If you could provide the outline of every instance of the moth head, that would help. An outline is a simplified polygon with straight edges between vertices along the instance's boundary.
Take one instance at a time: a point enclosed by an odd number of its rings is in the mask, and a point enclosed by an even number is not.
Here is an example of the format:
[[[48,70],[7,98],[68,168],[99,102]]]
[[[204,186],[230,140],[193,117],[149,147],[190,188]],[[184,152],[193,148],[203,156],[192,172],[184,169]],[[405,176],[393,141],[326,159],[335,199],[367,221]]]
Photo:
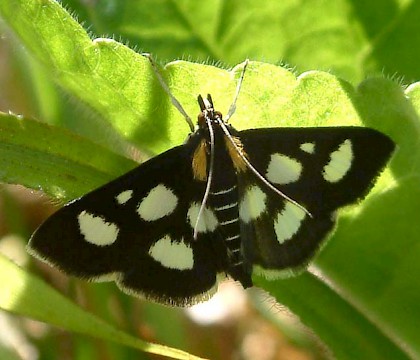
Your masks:
[[[198,96],[198,101],[200,108],[201,112],[198,116],[198,124],[199,128],[204,129],[208,127],[207,119],[208,120],[212,121],[210,122],[222,120],[222,115],[219,111],[215,111],[214,108],[213,102],[211,97],[209,93],[206,99],[203,99],[201,95]]]

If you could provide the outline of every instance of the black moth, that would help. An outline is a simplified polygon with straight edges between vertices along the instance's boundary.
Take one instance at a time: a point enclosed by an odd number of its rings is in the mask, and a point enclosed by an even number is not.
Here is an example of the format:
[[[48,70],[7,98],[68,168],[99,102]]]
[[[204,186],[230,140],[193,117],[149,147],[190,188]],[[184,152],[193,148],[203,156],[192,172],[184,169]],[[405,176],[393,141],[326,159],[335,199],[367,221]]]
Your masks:
[[[47,219],[33,235],[28,248],[35,256],[56,266],[65,272],[89,280],[115,280],[120,288],[127,292],[170,305],[187,306],[207,299],[216,291],[218,276],[227,275],[241,283],[244,288],[252,286],[252,273],[259,273],[269,277],[277,277],[295,272],[307,265],[328,233],[333,229],[336,209],[362,199],[373,185],[375,179],[386,164],[394,149],[394,142],[385,135],[373,129],[358,127],[290,128],[268,128],[237,131],[222,119],[222,115],[214,109],[211,97],[199,98],[200,112],[197,131],[192,132],[185,143],[149,160],[128,173],[68,204]],[[238,84],[238,95],[245,69]],[[228,117],[233,114],[233,105]]]

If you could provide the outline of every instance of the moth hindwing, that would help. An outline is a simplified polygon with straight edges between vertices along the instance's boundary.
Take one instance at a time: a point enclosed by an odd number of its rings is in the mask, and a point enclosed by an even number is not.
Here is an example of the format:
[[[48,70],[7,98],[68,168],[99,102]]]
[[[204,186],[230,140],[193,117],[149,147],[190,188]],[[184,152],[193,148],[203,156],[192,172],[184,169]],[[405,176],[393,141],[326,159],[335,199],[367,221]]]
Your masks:
[[[297,128],[271,128],[237,131],[222,119],[221,114],[214,110],[211,98],[203,99],[199,96],[200,112],[197,130],[191,134],[185,144],[173,148],[143,163],[139,167],[61,208],[41,225],[30,239],[29,248],[34,255],[56,266],[65,272],[89,280],[114,280],[124,291],[166,304],[181,306],[188,305],[207,299],[215,292],[219,275],[228,275],[246,287],[251,287],[253,270],[272,277],[298,270],[308,263],[334,225],[334,215],[337,209],[362,199],[367,193],[394,151],[394,143],[385,135],[375,130],[361,127]]]

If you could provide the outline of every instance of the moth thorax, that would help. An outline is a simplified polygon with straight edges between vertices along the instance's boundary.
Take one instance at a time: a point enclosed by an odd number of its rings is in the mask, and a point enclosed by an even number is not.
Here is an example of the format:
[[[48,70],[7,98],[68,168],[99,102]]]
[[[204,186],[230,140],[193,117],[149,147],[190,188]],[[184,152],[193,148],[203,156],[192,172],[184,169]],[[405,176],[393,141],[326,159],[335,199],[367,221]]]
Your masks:
[[[201,181],[205,181],[207,178],[207,147],[206,140],[202,139],[194,152],[192,160],[192,167],[193,175],[195,179]]]
[[[245,153],[243,145],[239,137],[231,136],[231,138],[236,146],[234,146],[230,140],[230,139],[225,136],[225,142],[229,155],[231,159],[236,172],[244,172],[247,168],[246,164],[241,156],[247,157],[247,154]]]

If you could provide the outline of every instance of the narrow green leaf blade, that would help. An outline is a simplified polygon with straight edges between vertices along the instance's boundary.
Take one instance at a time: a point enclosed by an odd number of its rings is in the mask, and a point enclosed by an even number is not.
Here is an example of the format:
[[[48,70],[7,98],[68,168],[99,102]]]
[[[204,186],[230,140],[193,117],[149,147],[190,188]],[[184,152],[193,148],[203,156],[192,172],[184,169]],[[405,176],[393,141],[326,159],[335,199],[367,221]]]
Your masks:
[[[115,328],[93,315],[85,311],[67,299],[42,281],[36,277],[26,272],[15,264],[2,255],[0,255],[0,272],[2,279],[2,290],[0,293],[0,308],[20,315],[29,317],[82,334],[100,338],[109,341],[116,342],[144,351],[177,359],[201,359],[192,355],[179,350],[155,344],[145,342],[121,331]]]
[[[1,165],[0,178],[2,182],[13,184],[21,184],[33,189],[40,190],[56,198],[63,200],[71,200],[128,171],[138,164],[130,160],[63,129],[14,115],[0,113],[0,161]]]

